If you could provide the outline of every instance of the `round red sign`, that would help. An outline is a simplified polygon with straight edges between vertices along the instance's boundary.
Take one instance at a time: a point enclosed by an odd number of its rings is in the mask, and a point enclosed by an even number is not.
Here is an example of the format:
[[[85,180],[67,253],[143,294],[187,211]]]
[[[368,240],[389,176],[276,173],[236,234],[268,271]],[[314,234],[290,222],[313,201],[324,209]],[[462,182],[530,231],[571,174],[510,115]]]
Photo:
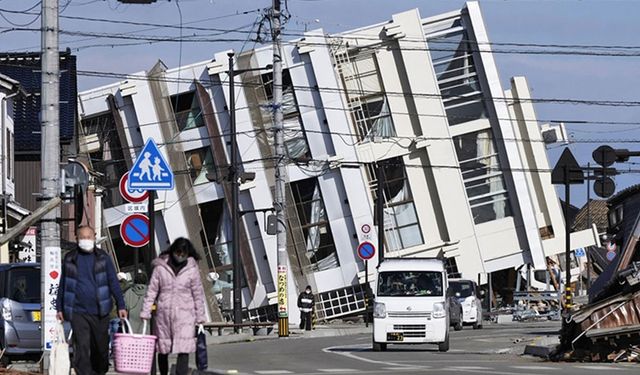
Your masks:
[[[126,172],[121,178],[119,183],[119,187],[120,193],[124,199],[132,203],[139,203],[145,201],[148,197],[149,194],[148,191],[140,191],[136,190],[132,191],[127,188],[127,183],[129,172]]]

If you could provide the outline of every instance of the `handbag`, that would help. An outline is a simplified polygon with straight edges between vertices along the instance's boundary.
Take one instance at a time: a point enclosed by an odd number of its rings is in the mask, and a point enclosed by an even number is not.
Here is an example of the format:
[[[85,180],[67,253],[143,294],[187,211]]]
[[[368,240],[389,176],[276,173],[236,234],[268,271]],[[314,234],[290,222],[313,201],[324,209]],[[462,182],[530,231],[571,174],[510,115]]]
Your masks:
[[[64,328],[62,323],[58,321],[56,324],[54,341],[50,355],[49,362],[49,375],[69,375],[70,371],[70,367],[69,346],[65,338]]]
[[[198,328],[197,336],[196,349],[196,361],[197,369],[201,371],[206,370],[208,367],[207,346],[206,341],[206,334],[202,324],[200,324]]]

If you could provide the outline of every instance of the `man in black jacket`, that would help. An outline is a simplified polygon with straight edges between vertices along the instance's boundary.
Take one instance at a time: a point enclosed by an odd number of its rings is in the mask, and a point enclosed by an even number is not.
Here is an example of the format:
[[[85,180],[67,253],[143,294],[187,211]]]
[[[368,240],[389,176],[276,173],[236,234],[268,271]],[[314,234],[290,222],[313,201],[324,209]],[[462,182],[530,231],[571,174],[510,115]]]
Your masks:
[[[95,233],[92,228],[84,226],[77,229],[78,248],[68,253],[64,258],[62,268],[62,275],[57,297],[57,317],[59,321],[70,320],[73,331],[74,349],[74,360],[73,367],[78,375],[98,374],[102,375],[107,373],[109,366],[108,358],[109,354],[109,336],[108,332],[109,316],[112,306],[112,297],[117,301],[118,315],[122,320],[128,317],[121,289],[117,279],[114,265],[107,253],[95,246]]]
[[[297,305],[301,312],[301,316],[300,329],[304,328],[309,332],[312,328],[312,315],[314,304],[314,296],[310,285],[307,285],[304,292],[299,295]]]

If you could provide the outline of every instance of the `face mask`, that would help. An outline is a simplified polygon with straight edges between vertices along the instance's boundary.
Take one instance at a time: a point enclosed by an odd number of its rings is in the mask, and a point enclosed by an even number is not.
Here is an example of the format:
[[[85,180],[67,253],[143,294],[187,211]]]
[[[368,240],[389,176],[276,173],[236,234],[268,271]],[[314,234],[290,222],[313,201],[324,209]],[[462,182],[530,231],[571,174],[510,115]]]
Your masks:
[[[308,294],[309,294],[312,292],[309,290],[304,291]]]
[[[94,241],[90,239],[81,239],[78,241],[78,245],[80,249],[86,252],[92,252],[94,249]]]
[[[175,254],[172,254],[172,257],[175,263],[179,265],[180,265],[186,262],[188,258],[188,256],[179,256]]]

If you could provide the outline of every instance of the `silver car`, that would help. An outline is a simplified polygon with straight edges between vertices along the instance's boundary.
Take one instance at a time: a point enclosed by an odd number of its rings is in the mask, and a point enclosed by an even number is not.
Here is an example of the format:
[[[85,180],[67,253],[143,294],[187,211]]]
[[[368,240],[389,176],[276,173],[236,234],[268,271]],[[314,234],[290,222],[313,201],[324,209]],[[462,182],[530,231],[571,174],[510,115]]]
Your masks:
[[[19,357],[38,356],[42,353],[41,322],[41,285],[40,264],[0,264],[0,302],[2,331],[0,335],[0,347],[5,352],[0,360],[0,364],[7,365],[12,358]]]

